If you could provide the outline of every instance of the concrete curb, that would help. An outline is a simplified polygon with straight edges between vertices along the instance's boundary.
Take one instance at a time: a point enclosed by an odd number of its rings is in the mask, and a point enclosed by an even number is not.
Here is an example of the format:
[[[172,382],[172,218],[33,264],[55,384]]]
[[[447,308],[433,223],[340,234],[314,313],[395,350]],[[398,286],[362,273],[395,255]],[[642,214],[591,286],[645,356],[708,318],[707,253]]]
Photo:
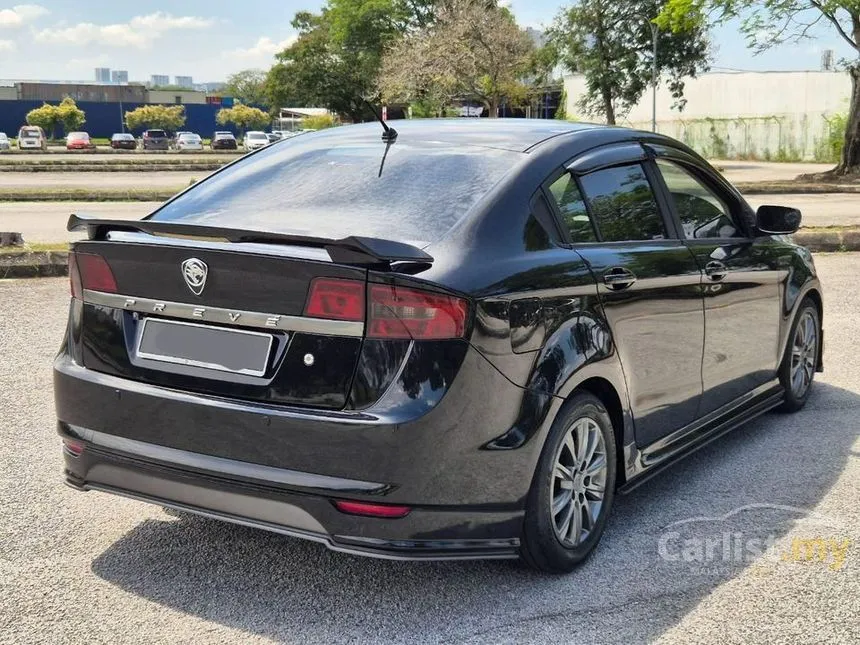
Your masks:
[[[56,277],[68,275],[68,251],[50,251],[42,252],[23,251],[0,254],[0,279],[43,277]]]
[[[221,168],[230,161],[214,162],[203,161],[202,162],[143,164],[134,163],[124,164],[120,163],[114,164],[54,164],[44,165],[38,164],[34,165],[28,164],[0,164],[0,173],[13,172],[42,173],[79,172],[83,173],[90,172],[180,172],[201,171],[210,172]]]
[[[51,188],[44,191],[29,189],[20,190],[12,189],[0,189],[0,202],[114,202],[133,201],[156,202],[165,201],[189,186],[185,185],[172,188],[143,189]]]
[[[0,254],[0,279],[9,278],[56,277],[68,275],[68,251],[55,251],[35,252],[23,250],[22,251]],[[860,228],[835,228],[801,230],[792,237],[795,243],[802,245],[814,252],[860,252]]]

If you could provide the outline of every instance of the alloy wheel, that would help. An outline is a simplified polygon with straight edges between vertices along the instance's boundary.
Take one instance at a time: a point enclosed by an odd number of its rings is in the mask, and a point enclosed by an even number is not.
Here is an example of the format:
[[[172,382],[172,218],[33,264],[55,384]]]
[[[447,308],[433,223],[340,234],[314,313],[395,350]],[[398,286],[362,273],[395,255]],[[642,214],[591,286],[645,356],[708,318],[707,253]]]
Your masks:
[[[599,518],[606,490],[607,470],[606,446],[600,427],[591,417],[580,417],[571,423],[557,452],[551,477],[550,513],[556,538],[566,547],[575,547],[582,543],[594,529]]]
[[[817,356],[818,334],[814,317],[811,311],[807,310],[802,315],[796,328],[792,347],[790,377],[791,388],[793,396],[799,399],[805,395],[811,384],[813,378]]]

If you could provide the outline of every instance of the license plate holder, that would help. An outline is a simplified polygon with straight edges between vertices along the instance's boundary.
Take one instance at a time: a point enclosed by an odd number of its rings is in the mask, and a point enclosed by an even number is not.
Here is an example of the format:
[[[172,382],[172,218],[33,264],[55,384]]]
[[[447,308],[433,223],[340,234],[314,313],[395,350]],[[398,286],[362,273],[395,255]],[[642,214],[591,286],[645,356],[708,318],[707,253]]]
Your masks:
[[[260,377],[265,376],[273,341],[272,334],[155,318],[143,318],[137,341],[136,353],[139,358],[162,362],[196,367],[229,373]]]

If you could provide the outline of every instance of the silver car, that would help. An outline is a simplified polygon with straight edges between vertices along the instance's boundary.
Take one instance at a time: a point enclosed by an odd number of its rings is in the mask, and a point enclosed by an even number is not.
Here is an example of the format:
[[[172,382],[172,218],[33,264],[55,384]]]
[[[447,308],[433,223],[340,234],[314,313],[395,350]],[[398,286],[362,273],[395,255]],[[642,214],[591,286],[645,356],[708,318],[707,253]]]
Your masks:
[[[259,131],[249,131],[244,135],[243,145],[245,149],[249,151],[258,149],[264,147],[269,144],[269,140],[265,132]]]
[[[11,148],[10,142],[6,133],[0,131],[0,151],[7,150]]]

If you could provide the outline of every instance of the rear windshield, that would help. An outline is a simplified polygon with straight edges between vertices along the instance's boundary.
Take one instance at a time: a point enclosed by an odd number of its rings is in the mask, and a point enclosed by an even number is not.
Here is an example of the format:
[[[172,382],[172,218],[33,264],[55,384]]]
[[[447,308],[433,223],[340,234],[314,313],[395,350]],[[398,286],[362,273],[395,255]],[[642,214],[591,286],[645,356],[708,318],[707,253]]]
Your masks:
[[[114,134],[113,137],[114,140],[130,140],[134,137],[130,134]]]
[[[38,128],[22,128],[20,131],[20,136],[25,137],[40,137],[41,133]]]
[[[248,133],[247,135],[249,139],[264,139],[268,136],[264,133]]]
[[[68,139],[71,140],[81,140],[89,138],[87,133],[77,133],[73,132],[68,135]]]
[[[150,130],[147,132],[147,136],[152,137],[166,137],[166,135],[165,131],[161,130]]]
[[[204,180],[156,212],[152,219],[335,238],[357,235],[425,244],[439,239],[504,175],[525,156],[521,153],[490,148],[424,143],[412,145],[403,137],[390,146],[382,168],[386,144],[380,141],[357,140],[331,132],[301,135],[259,151]]]

